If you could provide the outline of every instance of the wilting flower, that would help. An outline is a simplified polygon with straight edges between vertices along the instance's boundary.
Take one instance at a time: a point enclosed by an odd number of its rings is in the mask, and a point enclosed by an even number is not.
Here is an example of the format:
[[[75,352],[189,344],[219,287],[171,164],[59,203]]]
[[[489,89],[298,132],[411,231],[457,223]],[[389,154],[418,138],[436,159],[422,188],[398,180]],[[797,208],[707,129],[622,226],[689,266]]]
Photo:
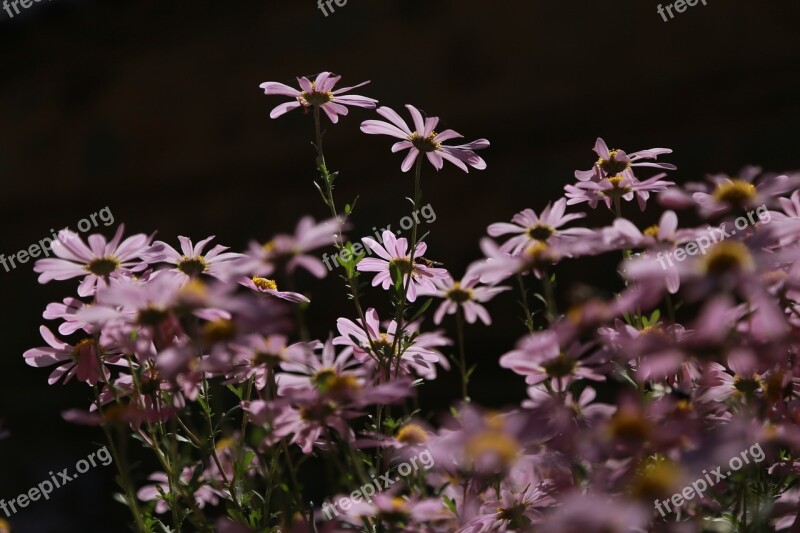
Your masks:
[[[181,252],[161,240],[154,242],[148,254],[150,263],[163,262],[175,265],[175,271],[183,275],[186,280],[206,274],[217,278],[221,278],[221,267],[244,255],[236,253],[222,253],[229,248],[219,244],[204,254],[204,249],[209,242],[214,239],[214,236],[209,237],[194,245],[190,239],[183,236],[179,236]]]
[[[67,230],[59,231],[59,238],[52,243],[52,251],[57,258],[48,258],[37,260],[33,270],[40,274],[38,281],[43,284],[53,280],[65,280],[84,276],[78,290],[79,296],[90,296],[94,294],[98,285],[106,285],[109,278],[121,276],[144,270],[147,266],[143,259],[148,250],[151,238],[143,234],[137,234],[122,240],[125,225],[120,225],[113,239],[109,243],[100,233],[88,236],[88,247],[79,236]]]
[[[387,290],[393,287],[392,266],[402,275],[404,287],[408,284],[406,295],[409,302],[414,302],[419,291],[435,292],[434,280],[445,279],[448,275],[446,269],[433,267],[425,264],[423,258],[428,246],[423,242],[418,242],[413,254],[414,262],[410,259],[407,238],[398,238],[389,230],[383,232],[383,244],[379,243],[373,239],[366,237],[362,239],[365,244],[381,258],[364,258],[358,263],[357,270],[361,272],[379,272],[372,280],[372,286],[380,285]]]
[[[454,281],[450,275],[443,279],[437,279],[434,283],[436,291],[430,292],[420,292],[429,295],[444,299],[434,314],[434,324],[440,324],[446,314],[455,314],[460,306],[463,310],[465,319],[469,323],[475,323],[478,318],[486,325],[491,325],[491,318],[485,307],[481,304],[490,300],[499,293],[509,290],[508,286],[478,286],[480,282],[480,277],[472,268],[468,270],[460,281]]]
[[[301,91],[277,82],[266,82],[259,85],[267,95],[280,95],[292,97],[293,101],[281,104],[272,110],[270,117],[274,119],[293,109],[301,107],[307,110],[316,106],[323,110],[334,124],[338,122],[339,115],[346,116],[348,112],[347,105],[365,108],[374,108],[377,103],[374,99],[362,96],[344,94],[354,89],[366,85],[369,81],[364,82],[355,86],[332,90],[342,77],[328,72],[321,72],[313,82],[305,77],[297,78]]]
[[[411,130],[405,121],[393,110],[387,107],[380,108],[376,111],[390,122],[367,120],[362,123],[361,129],[364,133],[388,135],[400,139],[392,148],[392,153],[408,149],[408,153],[400,168],[405,172],[411,169],[420,153],[424,153],[431,164],[438,170],[442,168],[444,159],[449,161],[465,171],[469,172],[468,165],[480,170],[486,169],[486,162],[473,151],[489,147],[489,141],[485,139],[480,139],[463,145],[449,146],[441,144],[445,141],[456,138],[463,138],[460,134],[450,129],[437,133],[435,129],[439,122],[439,117],[429,117],[424,119],[418,109],[411,105],[405,105],[412,116],[415,130]]]

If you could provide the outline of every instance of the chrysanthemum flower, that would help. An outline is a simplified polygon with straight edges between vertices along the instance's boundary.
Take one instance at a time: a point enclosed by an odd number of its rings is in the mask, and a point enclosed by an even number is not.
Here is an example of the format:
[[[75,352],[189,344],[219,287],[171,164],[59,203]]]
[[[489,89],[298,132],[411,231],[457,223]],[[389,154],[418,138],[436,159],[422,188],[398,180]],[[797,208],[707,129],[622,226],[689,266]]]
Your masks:
[[[37,260],[33,270],[40,274],[38,281],[43,284],[53,280],[65,280],[84,276],[77,293],[81,296],[92,296],[100,285],[105,285],[109,278],[127,275],[144,270],[148,265],[142,260],[146,255],[152,237],[142,234],[137,234],[122,240],[125,225],[121,225],[110,243],[100,233],[88,236],[88,247],[79,236],[67,230],[59,231],[59,238],[52,243],[52,252],[58,258],[48,258]]]
[[[486,169],[486,162],[481,158],[473,151],[489,147],[489,141],[483,138],[463,145],[449,146],[442,144],[446,140],[464,137],[450,128],[439,133],[434,130],[440,121],[438,117],[423,118],[419,110],[411,105],[405,105],[412,116],[415,129],[412,131],[404,120],[393,110],[387,107],[380,108],[376,111],[390,122],[367,120],[362,123],[361,129],[364,133],[388,135],[400,139],[392,148],[392,153],[408,149],[408,153],[401,166],[404,173],[411,169],[420,153],[424,153],[431,164],[438,170],[442,168],[445,160],[449,161],[465,171],[469,171],[468,166],[481,170]]]
[[[179,273],[187,280],[204,274],[220,278],[222,266],[244,256],[237,253],[223,253],[229,248],[218,244],[204,254],[204,249],[209,242],[216,237],[211,236],[194,245],[190,239],[179,235],[181,253],[165,242],[161,241],[154,242],[148,254],[148,259],[150,263],[162,262],[175,265],[175,271]]]
[[[407,290],[407,298],[410,302],[414,302],[419,291],[435,292],[436,288],[433,282],[438,279],[445,279],[448,275],[445,269],[428,266],[420,261],[424,256],[428,246],[423,242],[417,243],[413,256],[415,262],[411,262],[407,238],[397,238],[390,230],[383,231],[383,244],[379,243],[375,240],[367,237],[361,240],[380,258],[365,258],[358,263],[357,270],[361,272],[379,272],[372,280],[372,286],[382,285],[386,291],[393,286],[392,265],[402,274],[404,284],[409,283]]]
[[[374,108],[378,101],[364,96],[344,94],[354,89],[366,85],[369,81],[364,82],[352,87],[348,87],[334,90],[335,86],[342,77],[328,72],[321,72],[313,82],[305,77],[297,78],[301,91],[277,82],[266,82],[259,85],[267,95],[280,95],[292,97],[294,100],[275,107],[270,114],[271,118],[276,119],[292,109],[299,108],[309,109],[316,106],[326,113],[333,124],[337,123],[339,115],[346,116],[348,112],[347,105],[365,108]]]
[[[240,284],[249,288],[257,293],[270,295],[293,303],[310,302],[308,298],[299,293],[288,291],[282,291],[278,290],[277,283],[273,280],[257,276],[249,278],[243,278],[240,282]]]

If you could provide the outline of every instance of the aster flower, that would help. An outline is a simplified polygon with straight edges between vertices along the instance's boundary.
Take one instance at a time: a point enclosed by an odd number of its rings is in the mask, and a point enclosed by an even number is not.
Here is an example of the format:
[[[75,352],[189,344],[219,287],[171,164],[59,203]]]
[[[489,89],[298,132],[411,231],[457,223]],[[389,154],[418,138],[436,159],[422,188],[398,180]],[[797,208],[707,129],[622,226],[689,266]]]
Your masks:
[[[500,498],[486,501],[481,508],[480,515],[473,519],[465,526],[459,529],[457,533],[488,533],[512,531],[528,531],[533,529],[535,525],[541,522],[544,510],[556,504],[556,499],[551,496],[552,484],[546,482],[536,485],[530,485],[520,492],[504,489],[500,490]]]
[[[257,276],[249,278],[243,278],[240,282],[240,284],[249,288],[257,293],[265,294],[294,303],[298,303],[303,302],[307,303],[311,301],[301,294],[289,291],[279,291],[276,282],[273,280]]]
[[[573,185],[565,185],[565,195],[568,199],[567,206],[585,202],[593,209],[601,202],[611,209],[615,201],[621,199],[627,201],[637,200],[640,209],[644,211],[651,193],[656,193],[664,191],[675,183],[662,180],[667,174],[660,174],[642,181],[632,176],[618,175],[590,181],[581,181]]]
[[[142,486],[137,493],[138,499],[142,501],[156,501],[155,511],[160,514],[166,513],[169,509],[169,505],[163,495],[170,494],[170,485],[167,474],[163,472],[154,472],[148,478],[154,484]],[[194,502],[199,509],[203,509],[207,505],[213,506],[218,504],[221,498],[225,497],[224,493],[207,484],[201,484],[193,493]],[[184,485],[188,485],[193,480],[193,469],[190,467],[185,467],[179,477],[179,482]]]
[[[491,325],[491,318],[485,307],[481,305],[500,293],[511,289],[506,286],[478,286],[480,282],[480,276],[474,272],[474,269],[468,269],[461,281],[454,281],[449,274],[443,279],[437,279],[434,283],[436,291],[430,292],[421,291],[422,294],[438,297],[444,300],[437,309],[434,315],[434,323],[439,325],[446,314],[455,314],[459,307],[463,308],[466,321],[471,324],[479,319],[486,325]]]
[[[512,223],[493,223],[488,228],[488,234],[493,237],[498,237],[511,234],[516,234],[500,247],[500,251],[517,255],[528,245],[534,241],[549,242],[554,239],[592,235],[593,231],[583,228],[575,228],[559,230],[562,226],[572,221],[585,217],[585,213],[576,213],[565,215],[567,200],[563,198],[555,202],[552,206],[549,202],[539,217],[532,209],[526,209],[515,215],[512,219]]]
[[[388,135],[402,140],[393,145],[392,152],[410,150],[401,166],[403,172],[410,171],[421,152],[425,154],[429,162],[438,170],[442,169],[445,159],[466,172],[470,172],[468,166],[481,170],[486,168],[485,160],[475,154],[475,150],[483,149],[489,146],[489,140],[481,139],[465,144],[454,146],[443,145],[444,141],[463,137],[460,134],[450,129],[437,133],[435,129],[439,122],[439,117],[423,118],[419,110],[411,105],[405,105],[412,117],[415,129],[412,131],[404,120],[393,110],[387,107],[381,107],[376,111],[390,122],[367,120],[362,123],[361,129],[364,133]]]
[[[49,346],[27,350],[24,354],[25,362],[29,365],[35,367],[42,367],[58,365],[48,379],[48,383],[52,385],[63,377],[65,385],[74,377],[90,385],[95,384],[103,380],[103,374],[108,375],[108,370],[102,365],[118,361],[120,356],[109,353],[105,347],[98,347],[95,341],[89,337],[73,345],[69,344],[55,337],[47,327],[41,325],[40,332],[44,340]]]
[[[367,85],[369,81],[363,82],[354,86],[333,90],[342,77],[328,72],[321,72],[313,82],[305,77],[299,77],[297,80],[301,90],[295,89],[284,84],[276,82],[265,82],[260,85],[266,95],[279,95],[292,97],[293,101],[281,104],[272,110],[270,117],[274,119],[279,117],[291,110],[302,107],[307,110],[317,106],[328,116],[332,123],[337,124],[339,115],[346,116],[349,111],[346,106],[354,106],[364,108],[374,108],[378,100],[358,95],[345,95],[348,91]]]
[[[752,211],[762,206],[771,206],[777,204],[779,196],[800,188],[800,174],[784,175],[762,174],[762,168],[751,166],[741,170],[738,176],[732,177],[720,174],[709,176],[706,182],[686,184],[685,189],[671,189],[659,196],[660,203],[666,207],[675,208],[696,207],[703,217],[708,218],[717,217],[731,213],[738,215],[748,211]]]
[[[284,234],[279,234],[263,245],[257,242],[252,242],[246,257],[235,263],[231,271],[240,274],[248,274],[255,273],[259,276],[270,276],[278,269],[284,270],[291,275],[297,268],[303,268],[318,278],[324,278],[328,271],[320,259],[307,253],[313,250],[334,244],[338,234],[347,227],[340,227],[338,220],[330,219],[316,223],[312,217],[306,216],[301,219],[297,225],[294,235]]]
[[[365,312],[366,329],[360,320],[354,322],[345,318],[338,318],[337,325],[340,336],[333,338],[333,344],[347,346],[360,361],[367,361],[371,355],[375,359],[395,363],[400,352],[400,369],[407,373],[413,371],[429,380],[436,377],[435,366],[436,362],[446,367],[446,359],[433,348],[451,342],[436,334],[412,335],[408,338],[395,340],[397,333],[397,323],[393,320],[388,324],[385,334],[382,330],[379,318],[375,309],[371,308]],[[415,332],[415,325],[409,325],[407,332]]]
[[[270,376],[274,374],[277,367],[282,363],[296,360],[300,361],[304,360],[310,347],[307,343],[300,342],[289,345],[287,336],[278,334],[265,336],[258,334],[252,334],[246,336],[239,341],[232,343],[230,347],[234,353],[233,360],[233,367],[229,378],[236,382],[243,382],[253,377],[257,390],[262,390],[268,385]]]
[[[388,230],[383,232],[383,244],[379,243],[373,239],[366,237],[361,240],[380,258],[365,258],[358,263],[357,270],[361,272],[378,272],[372,281],[372,286],[382,285],[383,289],[388,290],[395,284],[392,275],[392,265],[398,270],[403,278],[403,283],[408,285],[406,294],[408,301],[412,302],[416,300],[418,292],[423,291],[430,293],[436,290],[434,281],[438,279],[445,279],[448,275],[445,269],[432,267],[421,262],[427,249],[427,245],[423,242],[418,242],[413,254],[409,254],[407,238],[398,238]],[[414,263],[411,262],[410,255],[414,256]]]
[[[229,248],[218,244],[210,250],[204,253],[205,246],[216,237],[211,236],[194,245],[190,239],[179,235],[181,253],[165,242],[161,241],[154,242],[148,253],[148,262],[153,263],[162,262],[175,265],[174,271],[179,273],[187,280],[204,274],[219,278],[221,277],[221,269],[225,264],[244,256],[237,253],[222,253]]]
[[[633,178],[633,167],[651,167],[666,170],[677,170],[674,165],[666,163],[649,162],[658,158],[658,156],[672,153],[672,149],[656,148],[634,152],[629,155],[618,149],[610,150],[602,138],[598,138],[594,147],[594,151],[599,158],[591,170],[575,172],[575,177],[580,181],[588,181],[594,179],[598,181],[604,178],[621,175]]]
[[[282,372],[276,376],[279,395],[286,396],[296,389],[317,390],[321,392],[334,394],[338,391],[352,387],[364,387],[367,369],[352,356],[352,351],[348,350],[338,355],[330,338],[325,344],[317,342],[306,345],[306,349],[298,353],[294,359],[285,361],[280,364]],[[321,350],[320,355],[316,355],[313,350]]]
[[[65,280],[83,276],[78,292],[80,296],[92,296],[96,291],[98,286],[106,285],[109,278],[129,275],[144,270],[148,265],[143,261],[152,238],[142,234],[137,234],[122,240],[125,225],[120,225],[113,239],[109,243],[100,233],[88,236],[88,247],[78,235],[66,230],[59,231],[59,238],[52,243],[52,252],[58,258],[48,258],[37,260],[33,270],[40,274],[38,282],[44,284],[52,280]]]

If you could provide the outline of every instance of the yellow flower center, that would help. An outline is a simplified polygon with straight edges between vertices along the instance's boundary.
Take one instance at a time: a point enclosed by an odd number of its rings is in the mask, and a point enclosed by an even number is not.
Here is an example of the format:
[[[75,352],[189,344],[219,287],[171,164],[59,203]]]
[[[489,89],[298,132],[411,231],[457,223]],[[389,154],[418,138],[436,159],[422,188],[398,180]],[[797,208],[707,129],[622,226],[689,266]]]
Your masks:
[[[396,440],[405,444],[420,444],[426,442],[429,438],[427,433],[423,428],[416,424],[405,424],[398,432],[396,436]]]
[[[416,149],[422,152],[434,152],[440,149],[441,143],[434,140],[439,133],[433,132],[426,137],[422,137],[418,132],[414,132],[408,139]]]
[[[724,202],[736,206],[742,205],[756,196],[756,189],[754,185],[738,178],[730,181],[726,181],[720,184],[713,193],[713,197],[718,201]]]
[[[613,176],[622,172],[630,167],[630,163],[615,160],[620,150],[611,150],[609,153],[609,159],[604,159],[602,158],[598,159],[597,163],[607,175]]]
[[[521,451],[521,447],[518,441],[514,438],[504,433],[494,430],[488,430],[471,437],[466,444],[465,451],[468,458],[473,461],[485,455],[490,454],[500,459],[503,468],[510,466],[516,459]]]
[[[704,273],[718,276],[733,272],[751,272],[755,270],[755,263],[753,258],[746,246],[740,242],[732,241],[726,241],[718,244],[711,249],[705,257],[702,264]]]
[[[234,323],[226,319],[220,319],[206,323],[203,327],[203,336],[205,341],[210,344],[232,340],[236,335],[236,327]]]
[[[208,267],[208,265],[202,255],[190,258],[183,255],[181,259],[177,264],[177,267],[180,271],[189,276],[194,278],[205,272]]]
[[[95,259],[85,266],[86,269],[93,274],[100,277],[106,277],[120,267],[120,261],[112,256],[101,258]]]
[[[268,279],[261,277],[253,276],[252,280],[256,287],[261,290],[277,290],[277,285],[274,280]]]
[[[309,92],[303,91],[299,97],[299,100],[302,105],[306,107],[323,105],[331,101],[335,98],[333,93],[331,91],[325,92],[320,92],[316,90],[314,82],[311,82],[312,90]]]
[[[653,238],[657,238],[658,236],[659,230],[659,226],[657,225],[653,225],[648,227],[642,232],[645,236]]]
[[[462,289],[460,281],[455,281],[452,288],[447,291],[446,297],[454,302],[458,303],[462,303],[471,300],[473,292],[472,289]]]

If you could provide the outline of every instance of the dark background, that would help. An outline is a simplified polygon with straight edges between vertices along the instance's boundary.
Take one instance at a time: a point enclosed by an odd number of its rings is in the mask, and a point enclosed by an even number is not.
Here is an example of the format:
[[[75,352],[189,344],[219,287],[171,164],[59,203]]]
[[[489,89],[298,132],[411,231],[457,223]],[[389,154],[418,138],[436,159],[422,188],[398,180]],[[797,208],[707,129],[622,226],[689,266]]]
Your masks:
[[[264,96],[257,85],[268,80],[294,84],[293,76],[329,70],[342,74],[345,86],[371,78],[372,84],[358,91],[396,109],[411,102],[471,139],[486,136],[493,145],[483,153],[489,169],[465,174],[450,165],[437,174],[426,166],[423,189],[438,218],[430,227],[429,256],[442,261],[457,275],[480,254],[476,244],[490,222],[503,221],[527,206],[537,210],[558,197],[576,168],[589,168],[596,156],[590,151],[597,136],[628,150],[670,146],[677,181],[700,179],[705,172],[733,172],[751,162],[776,171],[800,168],[800,6],[795,0],[760,2],[709,0],[665,23],[656,12],[656,0],[547,2],[351,0],[326,19],[311,0],[204,2],[54,0],[37,3],[12,20],[0,10],[0,252],[9,255],[107,206],[132,232],[153,232],[172,243],[179,234],[198,239],[211,235],[239,250],[252,238],[266,240],[275,232],[292,230],[301,214],[326,215],[313,187],[312,119],[296,111],[274,122],[267,113],[285,98]],[[89,454],[104,443],[101,431],[62,422],[60,410],[88,405],[87,388],[78,384],[47,386],[48,370],[26,367],[22,351],[43,344],[37,333],[44,305],[74,293],[74,281],[39,286],[30,262],[8,273],[0,269],[3,309],[0,363],[0,412],[12,435],[0,443],[0,497],[8,500]],[[390,154],[391,139],[361,135],[357,126],[374,112],[351,108],[351,115],[327,131],[326,150],[330,167],[342,171],[336,194],[341,205],[360,194],[352,236],[368,235],[374,225],[397,224],[406,213],[413,177],[400,172],[401,155]],[[112,500],[114,465],[94,470],[14,516],[10,522],[21,532],[124,532],[128,511]],[[472,388],[476,401],[497,407],[519,400],[524,394],[523,379],[497,368],[496,360],[522,333],[514,296],[507,294],[493,302],[496,325],[468,329],[469,359],[481,363]],[[338,315],[352,315],[336,277],[304,285],[316,300],[310,310],[314,335],[324,338]],[[560,270],[563,301],[568,280],[589,285],[607,283],[614,270],[578,264]],[[454,375],[423,391],[425,404],[441,408],[458,393]],[[370,292],[366,302],[388,312],[382,293]],[[611,215],[600,209],[589,220],[596,225],[608,223]]]

